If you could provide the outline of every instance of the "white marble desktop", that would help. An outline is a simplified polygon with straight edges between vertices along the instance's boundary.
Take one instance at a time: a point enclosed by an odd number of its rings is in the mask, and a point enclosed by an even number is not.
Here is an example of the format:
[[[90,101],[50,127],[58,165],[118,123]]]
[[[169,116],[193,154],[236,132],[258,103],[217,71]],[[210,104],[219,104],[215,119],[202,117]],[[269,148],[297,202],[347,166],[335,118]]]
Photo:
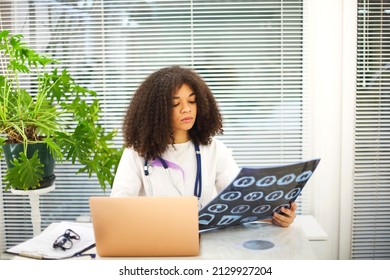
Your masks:
[[[294,223],[288,228],[283,228],[267,223],[256,223],[235,227],[227,228],[212,232],[203,233],[201,237],[201,254],[197,257],[200,259],[261,259],[276,260],[297,259],[301,260],[310,259],[317,259],[308,239],[304,233],[299,223]],[[265,245],[269,244],[273,244],[273,248],[263,249],[261,245],[259,249],[248,249],[244,247],[244,243],[258,240],[260,245],[264,244],[260,241],[266,241]]]
[[[205,260],[292,260],[300,260],[317,259],[312,246],[302,228],[301,224],[298,219],[290,227],[286,228],[279,227],[268,223],[255,223],[212,231],[202,233],[200,241],[200,253],[198,256],[182,257],[100,257],[96,255],[96,260],[131,259],[175,259],[190,260],[194,259]],[[273,245],[273,248],[263,249],[253,249],[248,249],[243,244],[249,241],[254,241],[255,244],[266,245]],[[96,249],[94,247],[85,253],[96,253]],[[27,259],[24,257],[16,256],[12,259],[17,260]],[[86,258],[77,258],[81,260]]]
[[[119,258],[115,257],[102,257],[96,256],[96,259],[174,259],[190,260],[192,259],[207,260],[241,260],[245,259],[250,260],[288,260],[292,259],[299,260],[317,259],[312,247],[307,237],[303,231],[300,222],[296,221],[289,228],[283,228],[267,223],[254,223],[241,226],[226,228],[202,233],[200,241],[200,252],[199,256],[183,257],[123,257]],[[273,244],[273,248],[257,250],[245,248],[243,243],[254,240],[265,241]],[[94,253],[96,249],[92,249],[88,253]]]

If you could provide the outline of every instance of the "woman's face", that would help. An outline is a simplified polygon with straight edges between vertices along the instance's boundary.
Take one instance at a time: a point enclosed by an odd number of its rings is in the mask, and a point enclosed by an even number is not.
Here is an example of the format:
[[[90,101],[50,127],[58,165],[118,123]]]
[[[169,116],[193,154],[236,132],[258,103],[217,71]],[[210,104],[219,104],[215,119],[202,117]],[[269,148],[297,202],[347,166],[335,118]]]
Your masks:
[[[180,143],[185,142],[189,140],[188,132],[193,126],[195,122],[197,113],[197,109],[196,98],[195,94],[191,88],[187,84],[183,84],[178,90],[172,97],[172,127],[175,139],[175,143]]]

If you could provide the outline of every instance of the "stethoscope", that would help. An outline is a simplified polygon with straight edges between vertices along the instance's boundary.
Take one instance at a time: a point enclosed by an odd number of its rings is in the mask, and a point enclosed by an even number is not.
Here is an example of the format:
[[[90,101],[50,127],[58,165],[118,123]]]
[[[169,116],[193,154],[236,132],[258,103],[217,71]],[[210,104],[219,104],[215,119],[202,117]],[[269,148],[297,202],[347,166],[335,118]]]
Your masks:
[[[194,196],[197,196],[199,200],[200,199],[202,191],[202,184],[201,163],[201,156],[200,149],[199,145],[195,144],[194,143],[196,157],[197,165],[197,169],[195,182],[194,191]],[[169,166],[168,164],[162,157],[158,156],[157,158],[160,162],[165,170],[172,184],[177,190],[180,194],[182,194],[181,193],[177,185],[175,184],[170,172],[169,171]],[[150,173],[148,167],[149,169],[149,164],[147,160],[145,160],[144,167],[144,173],[146,178],[148,182],[150,195],[153,195],[153,188],[149,177]]]

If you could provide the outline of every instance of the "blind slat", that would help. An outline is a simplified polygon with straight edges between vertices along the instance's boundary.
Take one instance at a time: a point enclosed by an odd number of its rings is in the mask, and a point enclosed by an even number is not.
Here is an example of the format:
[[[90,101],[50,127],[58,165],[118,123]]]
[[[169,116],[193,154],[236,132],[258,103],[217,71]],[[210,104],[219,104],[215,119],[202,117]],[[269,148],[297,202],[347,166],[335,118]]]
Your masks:
[[[386,11],[390,8],[390,3],[386,1],[358,0],[358,9],[357,76],[355,146],[354,195],[351,254],[352,259],[389,259],[390,255],[390,210],[389,206],[390,202],[390,113],[389,93],[390,85],[390,70],[389,66],[390,52],[390,44],[388,27],[390,23],[390,18]]]

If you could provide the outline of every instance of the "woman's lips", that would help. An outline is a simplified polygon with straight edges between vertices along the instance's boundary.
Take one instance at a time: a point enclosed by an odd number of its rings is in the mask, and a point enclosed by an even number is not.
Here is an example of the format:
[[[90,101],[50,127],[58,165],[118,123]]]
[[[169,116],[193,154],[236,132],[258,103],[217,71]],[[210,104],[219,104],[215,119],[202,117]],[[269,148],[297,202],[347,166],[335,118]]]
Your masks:
[[[189,123],[192,122],[193,118],[191,117],[187,117],[180,120],[185,123]]]

